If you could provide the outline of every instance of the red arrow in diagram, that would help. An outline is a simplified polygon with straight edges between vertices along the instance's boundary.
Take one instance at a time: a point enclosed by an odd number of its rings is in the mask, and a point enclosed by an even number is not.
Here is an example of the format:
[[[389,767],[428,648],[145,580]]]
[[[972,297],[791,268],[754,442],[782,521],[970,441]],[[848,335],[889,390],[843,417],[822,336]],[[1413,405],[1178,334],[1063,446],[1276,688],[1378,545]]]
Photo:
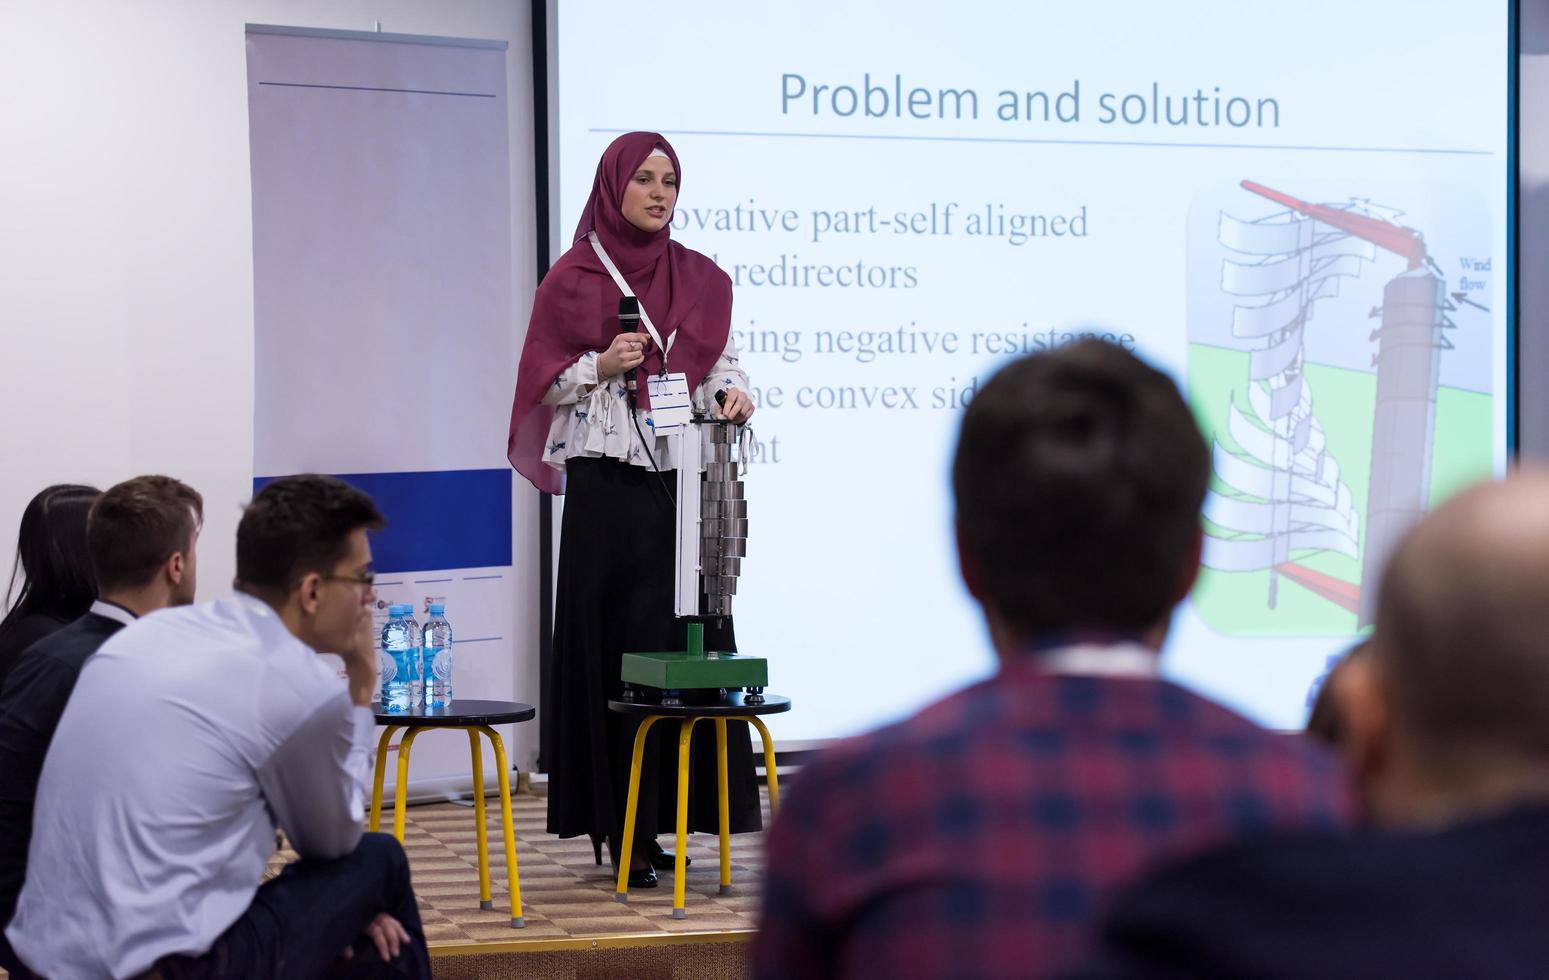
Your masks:
[[[1355,213],[1304,201],[1249,180],[1243,180],[1240,185],[1246,190],[1276,202],[1292,210],[1369,242],[1406,259],[1411,270],[1427,263],[1428,256],[1422,234],[1417,230]]]

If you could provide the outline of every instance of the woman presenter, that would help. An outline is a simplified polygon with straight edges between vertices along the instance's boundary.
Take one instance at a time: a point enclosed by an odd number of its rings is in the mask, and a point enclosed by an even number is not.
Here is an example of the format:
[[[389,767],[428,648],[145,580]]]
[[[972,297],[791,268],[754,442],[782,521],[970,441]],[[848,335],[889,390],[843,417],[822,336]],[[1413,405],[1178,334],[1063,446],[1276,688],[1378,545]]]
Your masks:
[[[686,649],[686,625],[673,616],[675,545],[675,465],[666,438],[652,435],[647,381],[666,372],[685,374],[697,408],[743,422],[754,413],[747,382],[730,339],[731,281],[709,258],[672,240],[669,233],[682,172],[672,146],[659,134],[635,132],[617,138],[604,152],[570,249],[554,264],[537,289],[518,373],[508,444],[510,463],[540,490],[564,494],[550,684],[542,703],[550,767],[547,832],[563,837],[590,835],[599,862],[604,837],[615,855],[622,830],[635,721],[609,711],[606,702],[621,695],[621,654]],[[651,731],[645,755],[629,886],[652,887],[674,859],[654,842],[657,830],[675,825],[676,753],[659,751],[660,744],[677,745],[676,726],[661,721]],[[729,726],[731,832],[760,829],[759,800],[746,724]],[[718,825],[714,742],[695,735],[691,765],[690,830],[714,831]],[[705,623],[707,649],[735,650],[730,619]],[[620,332],[620,298],[636,296],[642,316],[639,330]]]

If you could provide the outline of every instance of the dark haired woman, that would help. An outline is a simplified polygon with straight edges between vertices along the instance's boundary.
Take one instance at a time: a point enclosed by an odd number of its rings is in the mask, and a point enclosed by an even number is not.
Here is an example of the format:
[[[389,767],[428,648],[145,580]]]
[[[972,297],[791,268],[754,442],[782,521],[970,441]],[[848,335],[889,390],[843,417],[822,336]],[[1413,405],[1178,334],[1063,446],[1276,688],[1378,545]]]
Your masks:
[[[571,248],[548,272],[537,291],[520,364],[507,449],[512,465],[542,491],[566,494],[556,589],[553,671],[543,710],[550,766],[548,831],[563,838],[586,834],[615,846],[621,834],[635,721],[609,711],[605,702],[621,693],[621,654],[686,648],[686,626],[673,616],[675,485],[668,441],[651,433],[647,379],[665,371],[685,373],[697,407],[745,422],[754,408],[730,338],[731,282],[712,260],[671,240],[670,227],[682,171],[671,145],[655,132],[619,136],[605,151]],[[676,726],[660,723],[653,729],[644,762],[630,884],[649,888],[672,860],[654,841],[655,831],[673,827],[677,760],[660,745],[676,743]],[[731,832],[757,831],[762,823],[749,739],[745,724],[729,725]],[[714,743],[695,734],[690,829],[715,830],[717,822]],[[619,333],[619,298],[636,295],[642,310],[641,331]],[[706,648],[735,650],[729,619],[722,628],[706,623]],[[632,411],[625,382],[637,379],[639,411]]]
[[[30,645],[86,613],[97,594],[86,542],[87,515],[101,491],[85,485],[61,484],[48,487],[33,497],[23,512],[12,575],[6,594],[7,613],[0,623],[0,688],[19,654]],[[11,606],[11,594],[16,593],[16,602]]]

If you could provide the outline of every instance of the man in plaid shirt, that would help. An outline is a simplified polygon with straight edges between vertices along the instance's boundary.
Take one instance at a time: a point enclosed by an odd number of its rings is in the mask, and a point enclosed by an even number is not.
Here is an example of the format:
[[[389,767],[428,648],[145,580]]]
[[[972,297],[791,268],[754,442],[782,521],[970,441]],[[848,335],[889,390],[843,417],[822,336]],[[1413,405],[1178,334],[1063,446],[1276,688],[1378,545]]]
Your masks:
[[[1239,716],[1156,676],[1156,662],[1173,610],[1195,582],[1201,545],[1200,510],[1210,473],[1209,452],[1188,408],[1170,380],[1118,346],[1090,340],[1013,362],[984,385],[965,413],[953,473],[960,566],[966,586],[982,607],[1001,665],[996,675],[929,706],[905,721],[832,747],[801,771],[769,838],[762,923],[752,959],[756,975],[767,980],[821,977],[1026,977],[1051,975],[1077,962],[1090,941],[1089,928],[1114,889],[1157,861],[1272,828],[1334,825],[1343,814],[1342,780],[1332,761],[1294,737],[1265,731]]]

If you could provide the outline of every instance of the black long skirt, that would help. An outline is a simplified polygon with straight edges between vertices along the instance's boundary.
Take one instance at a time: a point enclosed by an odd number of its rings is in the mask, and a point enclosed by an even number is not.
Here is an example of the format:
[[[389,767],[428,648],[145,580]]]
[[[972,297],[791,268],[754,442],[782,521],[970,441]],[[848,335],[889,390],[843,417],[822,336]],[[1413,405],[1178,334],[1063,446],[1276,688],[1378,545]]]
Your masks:
[[[562,838],[580,835],[622,836],[631,754],[638,720],[609,711],[606,702],[620,695],[622,653],[685,650],[687,625],[672,614],[675,553],[675,472],[657,473],[610,458],[573,458],[568,461],[556,594],[553,668],[544,707],[551,750],[547,831]],[[675,832],[678,722],[660,721],[649,732],[644,758],[635,839]],[[738,833],[761,829],[759,798],[747,723],[728,723],[730,831]],[[717,832],[715,729],[712,723],[698,724],[691,743],[689,830]],[[706,649],[735,651],[735,643],[729,619],[705,623]]]

